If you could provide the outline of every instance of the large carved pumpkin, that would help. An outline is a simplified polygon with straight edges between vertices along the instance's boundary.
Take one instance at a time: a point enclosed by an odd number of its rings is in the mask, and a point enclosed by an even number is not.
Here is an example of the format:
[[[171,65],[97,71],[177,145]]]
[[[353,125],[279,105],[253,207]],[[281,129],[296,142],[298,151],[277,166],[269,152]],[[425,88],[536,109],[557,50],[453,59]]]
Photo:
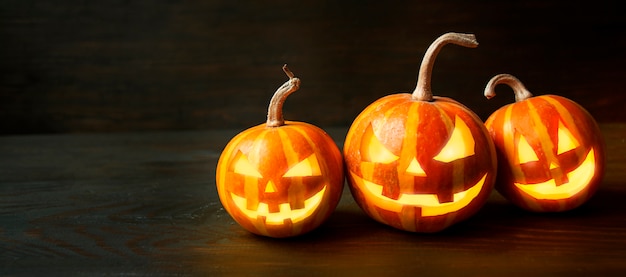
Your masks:
[[[496,172],[496,156],[494,146],[481,120],[468,108],[449,98],[433,96],[430,90],[430,79],[434,57],[442,46],[449,43],[476,48],[477,43],[473,35],[449,33],[440,37],[429,47],[422,62],[417,87],[413,93],[399,93],[384,97],[370,104],[354,121],[348,132],[344,147],[344,154],[350,188],[355,200],[367,215],[380,222],[404,230],[418,232],[437,232],[473,215],[483,206],[492,190]]]
[[[559,212],[576,208],[588,200],[597,189],[601,181],[605,165],[604,144],[597,124],[590,114],[581,106],[566,98],[554,95],[533,96],[516,77],[508,74],[501,74],[493,77],[485,87],[485,97],[490,98],[495,96],[494,88],[499,84],[507,84],[514,90],[516,102],[505,106],[494,112],[485,123],[493,139],[498,153],[499,169],[496,189],[514,204],[528,210],[540,212]]]
[[[243,227],[253,233],[273,237],[286,237],[299,235],[313,230],[325,221],[334,210],[340,199],[344,182],[343,167],[341,153],[332,139],[322,130],[313,125],[301,122],[284,121],[282,115],[282,105],[288,95],[299,88],[300,81],[285,66],[284,70],[290,78],[275,94],[270,103],[267,123],[250,128],[236,135],[227,145],[223,151],[218,162],[216,176],[217,188],[221,202],[228,213]]]

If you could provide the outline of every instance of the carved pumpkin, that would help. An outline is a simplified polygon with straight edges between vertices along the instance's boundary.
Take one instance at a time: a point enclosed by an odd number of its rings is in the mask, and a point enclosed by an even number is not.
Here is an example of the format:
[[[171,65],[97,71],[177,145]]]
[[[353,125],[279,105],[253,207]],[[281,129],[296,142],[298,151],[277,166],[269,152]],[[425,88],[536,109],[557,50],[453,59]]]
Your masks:
[[[334,210],[339,201],[343,189],[344,179],[341,153],[332,139],[322,130],[313,125],[301,122],[284,121],[282,114],[282,105],[288,95],[299,88],[300,82],[285,66],[284,70],[291,79],[278,89],[270,103],[267,123],[250,128],[236,135],[227,145],[223,151],[218,162],[216,176],[217,188],[221,202],[228,213],[243,227],[252,233],[273,237],[286,237],[299,235],[313,230],[325,221]]]
[[[505,106],[494,112],[485,123],[492,137],[498,153],[499,169],[496,189],[514,204],[527,210],[541,212],[559,212],[576,208],[588,200],[598,188],[602,177],[605,165],[604,156],[604,144],[597,124],[590,114],[582,107],[569,99],[554,95],[533,96],[516,77],[506,74],[493,76],[485,88],[485,97],[490,98],[495,96],[494,88],[499,84],[507,84],[514,90],[516,102]]]
[[[493,188],[496,171],[496,156],[494,146],[481,120],[468,108],[449,98],[433,96],[430,90],[430,80],[434,57],[443,45],[451,43],[467,47],[476,47],[477,43],[473,35],[466,34],[448,33],[435,40],[426,53],[420,69],[417,87],[413,93],[399,93],[384,97],[370,104],[354,121],[348,132],[344,147],[344,154],[350,188],[355,200],[367,215],[380,222],[402,230],[418,232],[436,232],[444,229],[475,214],[486,201]]]

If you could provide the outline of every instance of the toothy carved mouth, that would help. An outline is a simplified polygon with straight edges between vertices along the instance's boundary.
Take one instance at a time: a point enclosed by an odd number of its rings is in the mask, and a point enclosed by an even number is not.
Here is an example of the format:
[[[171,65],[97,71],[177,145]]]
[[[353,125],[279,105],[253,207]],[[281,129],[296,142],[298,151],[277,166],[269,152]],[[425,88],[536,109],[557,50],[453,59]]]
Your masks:
[[[373,202],[377,206],[388,211],[401,212],[404,207],[408,206],[417,207],[421,207],[422,216],[434,216],[443,215],[448,213],[457,211],[466,206],[480,193],[487,177],[487,173],[474,185],[470,189],[453,194],[453,202],[440,203],[436,194],[401,194],[397,200],[388,198],[382,195],[383,187],[359,177],[352,173],[351,174],[359,190],[368,192],[368,200]]]
[[[279,212],[270,212],[269,207],[267,203],[259,203],[257,210],[251,210],[247,208],[247,200],[244,198],[231,193],[231,198],[240,211],[246,215],[250,219],[255,220],[260,217],[265,217],[265,224],[278,225],[283,224],[289,218],[293,224],[304,220],[317,209],[321,202],[326,189],[325,185],[324,188],[311,197],[304,201],[304,208],[298,209],[292,209],[289,203],[285,203],[279,204]]]
[[[594,150],[591,149],[579,167],[566,174],[570,182],[556,187],[556,183],[554,179],[549,180],[545,182],[534,184],[528,184],[514,183],[517,188],[536,199],[557,200],[562,199],[566,199],[580,192],[587,186],[594,176],[595,170],[595,159]]]

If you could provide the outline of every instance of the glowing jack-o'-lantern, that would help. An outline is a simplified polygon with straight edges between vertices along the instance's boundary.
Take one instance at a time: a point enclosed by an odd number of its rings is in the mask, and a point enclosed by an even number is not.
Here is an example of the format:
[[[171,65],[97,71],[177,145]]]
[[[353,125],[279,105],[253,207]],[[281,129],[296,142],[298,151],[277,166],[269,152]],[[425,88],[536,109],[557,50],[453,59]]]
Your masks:
[[[533,96],[516,77],[508,74],[502,74],[492,77],[485,89],[485,97],[490,98],[495,96],[494,88],[499,84],[508,84],[515,93],[516,102],[500,108],[489,117],[485,123],[494,141],[498,154],[499,168],[496,189],[514,204],[528,210],[542,212],[559,212],[576,208],[585,202],[593,195],[600,183],[604,169],[604,144],[597,124],[590,114],[582,107],[569,99],[554,95]]]
[[[437,38],[427,51],[421,66],[417,87],[413,93],[399,93],[384,97],[370,104],[354,121],[348,132],[344,147],[344,154],[350,188],[355,200],[367,215],[380,222],[402,230],[418,232],[437,232],[473,215],[483,206],[492,190],[496,172],[496,156],[494,146],[481,120],[468,108],[449,98],[433,96],[430,90],[430,78],[435,55],[444,44],[452,43],[468,47],[476,47],[477,43],[473,35],[449,33]]]
[[[223,151],[218,162],[216,176],[217,187],[220,199],[227,212],[243,227],[249,231],[257,234],[274,237],[286,237],[299,235],[313,230],[325,221],[334,210],[339,200],[343,189],[344,179],[341,153],[332,139],[322,130],[310,124],[283,120],[282,105],[288,95],[299,88],[300,81],[284,66],[284,70],[291,79],[278,89],[270,102],[267,123],[250,128],[240,133],[231,140]]]

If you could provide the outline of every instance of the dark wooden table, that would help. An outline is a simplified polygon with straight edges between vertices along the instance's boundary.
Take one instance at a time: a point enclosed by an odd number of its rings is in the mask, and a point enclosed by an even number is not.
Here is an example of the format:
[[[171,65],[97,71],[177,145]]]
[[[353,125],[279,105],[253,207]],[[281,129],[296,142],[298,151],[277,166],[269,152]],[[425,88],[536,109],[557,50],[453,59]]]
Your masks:
[[[513,207],[496,193],[476,216],[441,233],[424,235],[399,231],[370,220],[356,205],[347,189],[336,211],[324,225],[308,235],[289,239],[271,239],[253,235],[238,226],[223,209],[218,199],[215,186],[215,168],[221,149],[238,130],[151,133],[39,135],[0,137],[0,275],[200,275],[205,276],[276,275],[280,276],[301,275],[375,276],[412,275],[513,276],[566,275],[623,275],[626,268],[626,124],[603,124],[602,128],[608,148],[608,167],[601,189],[587,204],[577,210],[560,214],[532,214]],[[341,146],[346,129],[328,129]]]

